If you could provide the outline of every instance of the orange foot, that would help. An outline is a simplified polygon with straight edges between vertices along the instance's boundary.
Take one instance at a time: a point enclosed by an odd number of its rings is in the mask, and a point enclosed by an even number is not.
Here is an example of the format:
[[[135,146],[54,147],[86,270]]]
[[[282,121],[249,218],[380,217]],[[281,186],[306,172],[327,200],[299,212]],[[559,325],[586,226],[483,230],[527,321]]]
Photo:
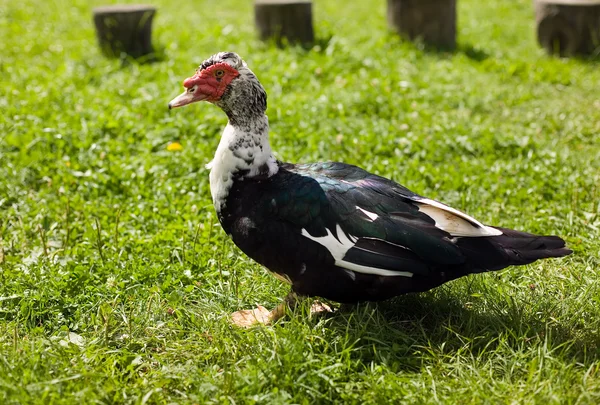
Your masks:
[[[272,312],[267,310],[265,307],[259,305],[256,309],[250,310],[243,310],[237,311],[231,314],[231,323],[239,327],[248,328],[260,324],[267,325],[276,320],[277,319],[273,319]]]
[[[289,294],[284,301],[280,304],[272,311],[268,311],[265,307],[258,305],[256,309],[248,310],[242,310],[232,313],[230,320],[233,325],[244,328],[249,328],[258,325],[269,325],[276,321],[284,316],[288,305],[293,306],[297,303],[297,297],[293,294]],[[333,311],[329,305],[316,301],[311,306],[310,311],[310,315],[317,315],[321,314],[332,313]]]

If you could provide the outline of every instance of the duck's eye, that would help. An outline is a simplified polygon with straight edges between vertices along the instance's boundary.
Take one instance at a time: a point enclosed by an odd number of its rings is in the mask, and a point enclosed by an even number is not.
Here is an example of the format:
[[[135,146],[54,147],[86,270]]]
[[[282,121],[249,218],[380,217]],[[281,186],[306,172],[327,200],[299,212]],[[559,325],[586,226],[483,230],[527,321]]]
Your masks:
[[[224,70],[220,70],[222,69],[215,71],[215,75],[217,78],[221,78],[223,77],[225,73]]]

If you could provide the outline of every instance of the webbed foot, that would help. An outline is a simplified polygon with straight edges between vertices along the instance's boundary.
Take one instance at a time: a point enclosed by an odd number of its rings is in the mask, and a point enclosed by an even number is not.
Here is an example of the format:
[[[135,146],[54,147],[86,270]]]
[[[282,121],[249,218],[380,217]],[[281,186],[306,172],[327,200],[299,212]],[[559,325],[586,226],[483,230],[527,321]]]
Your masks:
[[[231,314],[230,320],[233,325],[244,328],[249,328],[258,325],[269,325],[285,316],[287,306],[293,307],[297,305],[299,299],[296,293],[290,292],[286,297],[283,302],[278,305],[274,310],[270,311],[258,304],[257,308],[250,310],[243,310],[237,311]],[[330,306],[319,301],[314,301],[311,306],[310,311],[310,315],[319,315],[333,312]]]

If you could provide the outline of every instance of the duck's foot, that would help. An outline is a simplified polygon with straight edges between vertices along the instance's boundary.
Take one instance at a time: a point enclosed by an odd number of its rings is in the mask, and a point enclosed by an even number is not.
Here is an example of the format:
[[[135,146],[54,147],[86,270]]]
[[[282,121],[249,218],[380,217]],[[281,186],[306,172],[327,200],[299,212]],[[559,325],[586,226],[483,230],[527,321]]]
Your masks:
[[[247,328],[258,325],[269,325],[283,317],[286,312],[286,306],[294,307],[297,305],[299,298],[295,293],[291,292],[286,297],[283,302],[278,305],[274,310],[268,311],[265,307],[258,305],[256,309],[248,310],[243,310],[237,311],[232,314],[230,319],[232,324],[239,327]],[[330,306],[319,301],[314,301],[310,309],[310,315],[319,315],[333,312]]]
[[[310,310],[310,314],[311,316],[316,315],[320,315],[332,313],[335,311],[328,305],[319,301],[314,301],[311,306]]]
[[[243,310],[237,311],[231,314],[231,323],[239,327],[248,328],[257,325],[262,324],[266,325],[271,323],[274,320],[272,316],[272,312],[267,310],[265,307],[258,305],[256,309],[250,310]],[[277,309],[273,311],[274,313]]]
[[[278,306],[273,311],[268,311],[265,307],[258,305],[256,309],[248,310],[241,310],[233,313],[230,319],[231,323],[239,327],[248,328],[257,325],[268,325],[276,321],[285,315],[286,308],[288,305],[293,307],[297,304],[298,298],[296,294],[291,291]]]

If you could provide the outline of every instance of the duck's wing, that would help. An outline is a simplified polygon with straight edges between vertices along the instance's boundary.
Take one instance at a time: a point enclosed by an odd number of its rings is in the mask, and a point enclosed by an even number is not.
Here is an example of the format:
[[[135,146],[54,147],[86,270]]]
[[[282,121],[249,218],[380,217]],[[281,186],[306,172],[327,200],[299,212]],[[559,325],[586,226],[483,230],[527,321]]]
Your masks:
[[[415,274],[426,275],[434,268],[465,263],[465,256],[456,243],[456,237],[483,237],[501,235],[501,231],[484,225],[467,215],[438,202],[421,197],[393,181],[373,175],[358,167],[340,163],[319,163],[307,165],[286,165],[282,168],[293,174],[285,180],[284,192],[273,200],[274,214],[283,220],[291,222],[301,228],[301,233],[304,237],[303,243],[316,243],[327,249],[339,267],[361,273],[389,276],[411,277]]]
[[[379,203],[384,214],[388,211],[393,212],[397,203],[402,202],[418,210],[434,221],[436,227],[448,233],[453,237],[476,237],[497,236],[503,234],[500,230],[483,224],[474,218],[462,212],[440,202],[423,197],[393,181],[370,173],[358,167],[342,163],[330,162],[305,165],[294,166],[299,173],[306,173],[316,179],[325,178],[345,184],[375,200],[370,203]],[[390,206],[389,202],[390,197],[393,201]],[[369,204],[369,202],[363,200],[364,203]]]

